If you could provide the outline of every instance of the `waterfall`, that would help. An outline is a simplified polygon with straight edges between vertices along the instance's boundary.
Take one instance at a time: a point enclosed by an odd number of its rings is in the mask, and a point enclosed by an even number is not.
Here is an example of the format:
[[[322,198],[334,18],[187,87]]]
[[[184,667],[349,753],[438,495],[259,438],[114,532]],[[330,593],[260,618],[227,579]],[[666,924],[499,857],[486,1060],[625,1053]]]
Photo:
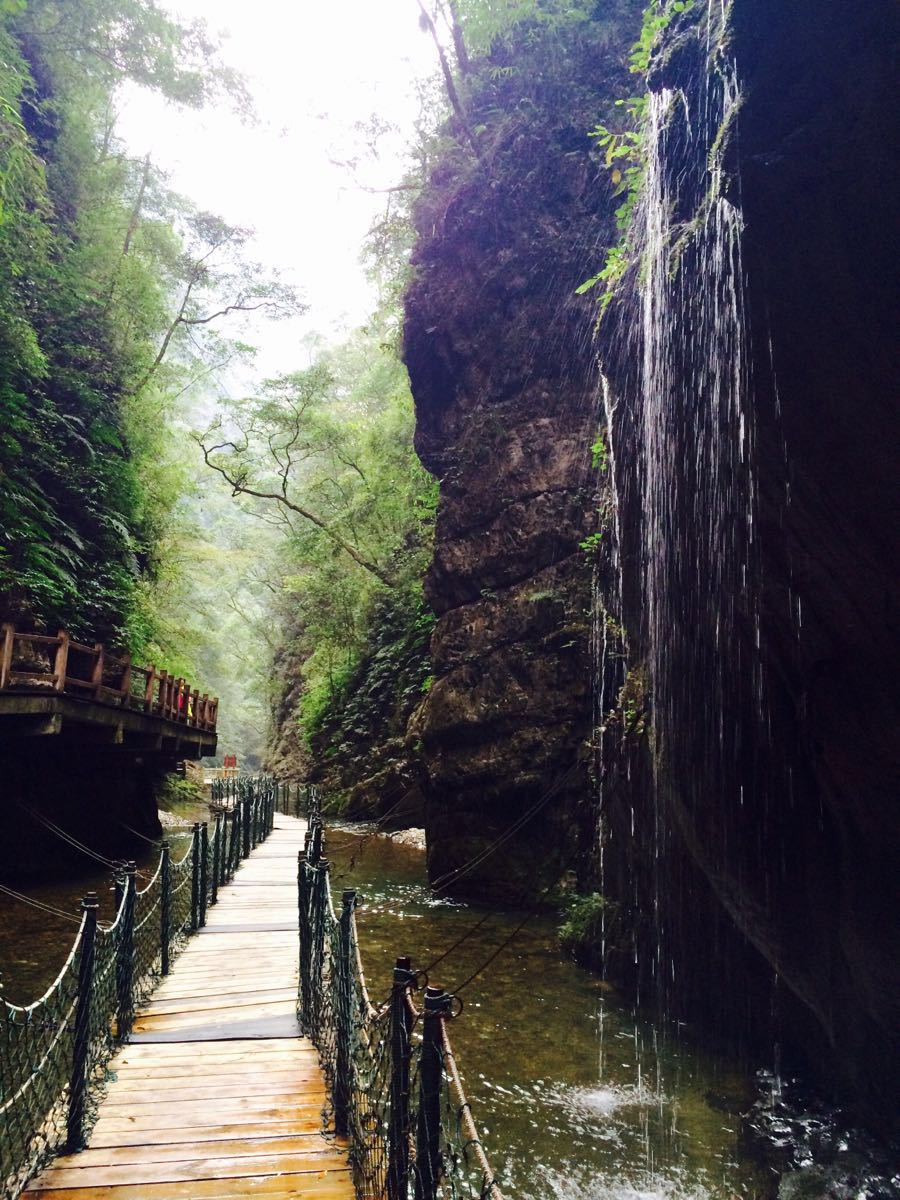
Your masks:
[[[674,827],[729,911],[735,907],[739,889],[728,854],[747,820],[740,812],[756,786],[758,737],[747,733],[766,721],[760,648],[755,433],[742,258],[743,220],[733,156],[741,89],[718,0],[693,17],[694,51],[688,72],[683,58],[676,83],[667,78],[649,94],[645,124],[645,178],[632,232],[636,263],[624,338],[611,354],[621,368],[603,395],[614,468],[618,584],[611,602],[622,610],[631,662],[642,662],[651,699],[652,811],[643,813],[642,854],[651,860],[643,898],[635,884],[633,903],[655,929],[644,970],[662,1004],[675,985],[679,959],[670,947],[692,941],[690,908],[672,877],[672,836]],[[597,659],[597,690],[604,696],[606,665]],[[709,814],[725,815],[713,828]]]
[[[649,671],[653,695],[657,769],[665,771],[668,763],[693,767],[698,788],[725,786],[731,773],[725,758],[738,732],[728,727],[733,668],[754,671],[759,702],[758,663],[738,661],[743,633],[739,622],[755,610],[753,426],[747,359],[741,257],[742,216],[739,208],[721,192],[723,175],[717,144],[739,107],[740,92],[733,63],[723,56],[703,80],[699,110],[692,118],[686,93],[665,88],[650,95],[646,137],[647,172],[642,208],[644,280],[641,287],[643,343],[641,394],[644,491],[641,516],[642,573]],[[675,215],[683,201],[674,187],[706,185],[691,229],[680,228]],[[716,735],[693,749],[703,751],[700,764],[678,751],[686,732],[705,725]]]

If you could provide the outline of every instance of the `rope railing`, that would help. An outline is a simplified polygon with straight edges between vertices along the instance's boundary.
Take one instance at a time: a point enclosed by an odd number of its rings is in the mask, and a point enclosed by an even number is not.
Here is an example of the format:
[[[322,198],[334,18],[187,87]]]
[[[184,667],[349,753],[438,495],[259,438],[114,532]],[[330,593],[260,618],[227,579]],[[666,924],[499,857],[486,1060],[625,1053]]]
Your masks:
[[[300,980],[297,1012],[303,1029],[318,1049],[330,1099],[326,1116],[337,1134],[347,1138],[353,1178],[359,1200],[503,1200],[480,1140],[453,1051],[447,1026],[462,1011],[461,1000],[429,984],[423,973],[414,972],[409,958],[397,958],[390,998],[380,1006],[373,1003],[366,984],[356,920],[357,892],[344,890],[340,915],[334,911],[318,793],[307,795],[309,820],[305,849],[298,863],[298,898],[300,917]],[[424,989],[421,1009],[415,1004],[415,994]]]
[[[169,969],[188,936],[205,924],[208,907],[216,902],[219,887],[233,877],[241,861],[271,832],[275,810],[276,782],[265,777],[240,780],[239,795],[227,813],[218,813],[212,825],[195,823],[187,853],[173,862],[169,844],[163,840],[159,860],[151,880],[138,891],[134,862],[123,864],[115,871],[116,912],[108,926],[98,922],[98,896],[90,892],[82,901],[79,931],[58,977],[38,1000],[23,1008],[0,996],[0,1195],[15,1200],[31,1177],[56,1153],[84,1148],[105,1090],[108,1060],[131,1031],[135,1010]]]

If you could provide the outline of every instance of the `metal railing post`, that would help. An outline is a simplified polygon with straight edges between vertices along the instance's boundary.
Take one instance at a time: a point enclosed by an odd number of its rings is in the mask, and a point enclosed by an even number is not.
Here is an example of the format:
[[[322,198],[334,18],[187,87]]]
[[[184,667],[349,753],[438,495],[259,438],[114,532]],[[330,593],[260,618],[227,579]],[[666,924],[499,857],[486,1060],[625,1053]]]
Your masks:
[[[450,1009],[452,997],[439,988],[428,986],[425,990],[422,1041],[419,1071],[420,1085],[419,1107],[416,1134],[416,1150],[414,1200],[437,1200],[442,1171],[442,1159],[440,1142],[442,1077],[443,1073],[442,1024]]]
[[[251,844],[250,837],[251,833],[250,824],[251,813],[250,809],[251,803],[249,796],[245,796],[240,802],[242,809],[242,836],[243,850],[242,857],[246,859],[250,855]]]
[[[322,857],[315,863],[312,877],[310,899],[311,923],[310,952],[310,1035],[314,1038],[319,1034],[323,1008],[325,948],[326,933],[324,916],[327,906],[327,896],[329,884],[329,864],[327,859]]]
[[[160,913],[160,931],[161,973],[164,977],[169,974],[170,966],[171,910],[171,864],[170,843],[165,839],[162,843]]]
[[[300,1018],[301,1031],[307,1034],[310,1032],[311,981],[310,976],[311,959],[310,896],[310,873],[305,853],[299,853],[298,858],[298,896],[299,942]]]
[[[310,852],[311,860],[314,864],[318,863],[322,855],[323,829],[320,822],[317,820],[313,823],[310,842]]]
[[[396,958],[391,997],[390,1027],[391,1051],[390,1105],[388,1131],[388,1163],[387,1190],[388,1200],[408,1200],[409,1150],[410,1120],[409,1116],[410,1086],[411,1042],[413,1015],[407,1000],[407,993],[414,980],[410,959],[406,957]]]
[[[237,868],[237,864],[240,857],[240,841],[241,837],[240,816],[240,811],[237,806],[233,806],[231,812],[231,837],[229,867],[229,879],[233,878]]]
[[[229,832],[229,822],[227,813],[221,813],[221,836],[220,855],[219,886],[223,886],[227,883],[228,875],[228,854]]]
[[[216,815],[214,824],[212,873],[211,888],[211,904],[216,904],[218,899],[218,891],[220,879],[221,859],[221,840],[222,824],[220,815]]]
[[[335,965],[336,975],[337,1001],[335,1005],[336,1029],[336,1044],[335,1073],[333,1083],[333,1100],[335,1131],[340,1137],[348,1133],[348,1119],[351,1091],[352,1052],[351,1047],[353,1014],[351,1005],[352,953],[352,916],[356,901],[357,894],[355,889],[345,889],[342,894],[342,908],[339,924],[338,960]]]
[[[97,919],[99,905],[96,893],[88,893],[82,901],[82,911],[86,915],[82,933],[79,964],[78,987],[75,1013],[73,1055],[70,1079],[67,1126],[67,1148],[71,1153],[83,1149],[86,1143],[85,1121],[91,1034],[91,1002],[93,989]]]
[[[125,864],[122,884],[122,924],[120,928],[116,956],[117,1038],[121,1040],[128,1036],[133,1022],[134,1006],[134,939],[136,864],[132,861]],[[117,880],[117,899],[120,885]]]
[[[191,867],[192,871],[191,884],[191,913],[190,928],[193,933],[199,928],[200,890],[200,854],[201,846],[200,823],[194,823],[193,828],[191,855]]]
[[[200,928],[205,927],[207,919],[209,879],[209,837],[208,822],[200,824],[200,878],[199,901],[199,912],[198,923]]]

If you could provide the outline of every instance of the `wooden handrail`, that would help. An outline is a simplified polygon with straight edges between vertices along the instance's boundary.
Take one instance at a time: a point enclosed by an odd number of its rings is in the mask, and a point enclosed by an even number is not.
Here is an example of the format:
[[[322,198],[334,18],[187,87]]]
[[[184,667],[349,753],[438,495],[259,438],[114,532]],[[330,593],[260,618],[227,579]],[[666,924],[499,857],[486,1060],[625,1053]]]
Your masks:
[[[216,731],[219,699],[211,699],[184,679],[171,676],[165,671],[133,664],[129,654],[119,656],[110,654],[101,642],[92,647],[75,642],[62,629],[55,636],[18,631],[10,622],[0,625],[0,690],[69,693],[101,703],[136,709],[157,717],[209,732]]]

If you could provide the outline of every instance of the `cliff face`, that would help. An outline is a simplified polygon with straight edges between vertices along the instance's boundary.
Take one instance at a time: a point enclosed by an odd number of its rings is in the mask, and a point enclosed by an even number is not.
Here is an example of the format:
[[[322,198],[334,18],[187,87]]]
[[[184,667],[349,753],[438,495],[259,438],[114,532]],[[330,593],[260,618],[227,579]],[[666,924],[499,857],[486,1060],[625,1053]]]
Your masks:
[[[897,446],[896,380],[886,354],[891,299],[883,232],[893,227],[887,46],[896,42],[896,11],[877,2],[851,18],[838,4],[817,5],[814,21],[785,5],[735,2],[731,28],[717,26],[718,6],[701,5],[671,26],[651,68],[646,181],[635,268],[601,333],[601,360],[608,375],[622,574],[621,613],[632,662],[644,663],[651,697],[654,779],[644,794],[620,790],[607,798],[607,870],[631,931],[654,991],[683,1016],[703,1014],[714,989],[718,1023],[765,1044],[799,1045],[824,1077],[837,1077],[874,1120],[887,1124],[897,1109],[897,931],[898,875],[896,631],[889,613],[896,590],[896,475],[887,446]],[[623,839],[629,805],[634,833]]]
[[[374,613],[369,647],[330,704],[308,742],[301,726],[304,685],[304,663],[310,654],[309,641],[297,624],[286,630],[285,643],[272,664],[276,683],[271,718],[272,737],[267,754],[266,768],[287,779],[303,778],[321,785],[343,815],[357,819],[379,818],[387,829],[422,824],[422,801],[414,764],[415,748],[406,737],[410,717],[429,685],[430,665],[428,642],[434,619],[418,596],[404,589],[400,594],[383,596]]]
[[[788,6],[745,2],[735,6],[735,55],[746,80],[747,102],[740,119],[741,201],[746,222],[745,255],[753,362],[758,364],[759,454],[773,466],[783,445],[787,493],[777,497],[773,470],[761,476],[762,608],[773,700],[791,784],[778,799],[791,810],[782,825],[783,883],[768,900],[769,932],[762,944],[784,979],[816,1017],[825,1051],[878,1120],[889,1124],[899,1111],[900,875],[895,868],[900,852],[900,720],[896,610],[899,552],[896,448],[900,442],[896,363],[890,356],[897,299],[887,240],[897,227],[897,142],[891,61],[900,37],[897,7],[879,0],[852,12],[830,0],[805,21]]]
[[[593,304],[575,295],[598,243],[614,240],[609,185],[593,158],[587,132],[628,82],[621,60],[635,33],[638,5],[620,4],[614,21],[551,47],[539,44],[509,60],[498,54],[468,86],[469,122],[480,130],[478,159],[459,143],[434,173],[417,213],[418,241],[406,306],[405,355],[416,405],[416,450],[441,483],[434,558],[425,588],[438,619],[432,642],[434,684],[409,729],[422,765],[431,878],[445,878],[459,892],[532,897],[556,878],[574,843],[579,806],[585,807],[588,789],[585,744],[590,734],[590,567],[578,544],[596,527],[589,452],[596,424],[596,374],[591,349]],[[508,840],[475,867],[459,870],[513,827]],[[513,824],[539,806],[519,831]]]
[[[442,482],[436,550],[426,589],[439,618],[433,641],[435,684],[410,727],[422,761],[431,876],[480,894],[499,891],[500,863],[510,891],[538,892],[568,862],[587,876],[584,852],[596,840],[590,883],[610,899],[604,941],[610,973],[666,1012],[770,1056],[776,1044],[796,1052],[882,1126],[897,1112],[898,887],[896,569],[896,379],[890,359],[892,303],[886,242],[896,220],[888,47],[897,44],[897,10],[885,0],[853,12],[830,0],[811,13],[771,0],[738,0],[728,9],[700,2],[670,23],[650,67],[644,198],[635,229],[634,262],[592,345],[593,314],[573,293],[612,240],[608,193],[592,166],[582,132],[603,116],[604,95],[634,90],[608,46],[587,42],[545,71],[514,69],[471,120],[490,133],[477,164],[457,146],[434,176],[418,214],[419,240],[407,309],[406,356],[417,406],[417,451]],[[586,462],[599,416],[611,452],[600,502]],[[602,529],[594,602],[580,540]],[[464,866],[504,835],[497,852]]]

